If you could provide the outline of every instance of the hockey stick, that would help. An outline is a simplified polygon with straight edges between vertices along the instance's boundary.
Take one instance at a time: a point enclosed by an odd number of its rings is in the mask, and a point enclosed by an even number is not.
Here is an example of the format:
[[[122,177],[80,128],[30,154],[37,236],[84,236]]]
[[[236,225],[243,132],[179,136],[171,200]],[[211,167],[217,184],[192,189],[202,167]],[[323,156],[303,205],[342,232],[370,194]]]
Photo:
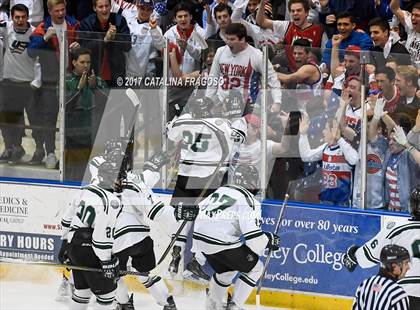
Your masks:
[[[216,167],[211,177],[210,177],[194,203],[196,206],[200,200],[204,195],[208,189],[211,185],[214,179],[218,173],[225,160],[229,154],[229,148],[226,140],[222,131],[215,131],[216,135],[218,139],[221,143],[220,143],[222,150],[222,154],[221,158]],[[155,268],[162,263],[175,243],[177,239],[186,225],[188,221],[184,220],[181,225],[176,232],[172,237],[171,241],[165,250],[158,262]]]
[[[94,268],[90,267],[73,265],[69,264],[61,264],[39,261],[16,260],[10,260],[2,258],[0,258],[0,263],[15,264],[21,264],[39,266],[55,267],[62,268],[67,268],[69,269],[90,272],[102,272],[104,271],[100,268]],[[142,276],[148,275],[148,273],[146,272],[142,272],[127,270],[120,270],[119,272],[119,276],[125,276],[129,275]]]
[[[256,291],[256,304],[258,310],[260,307],[260,293],[265,276],[270,260],[272,252],[272,249],[269,249],[263,268],[263,271],[258,283],[258,285]],[[275,235],[277,235],[279,230],[280,226],[289,197],[288,191],[289,187],[286,193],[284,199],[280,213],[275,227],[274,234]]]

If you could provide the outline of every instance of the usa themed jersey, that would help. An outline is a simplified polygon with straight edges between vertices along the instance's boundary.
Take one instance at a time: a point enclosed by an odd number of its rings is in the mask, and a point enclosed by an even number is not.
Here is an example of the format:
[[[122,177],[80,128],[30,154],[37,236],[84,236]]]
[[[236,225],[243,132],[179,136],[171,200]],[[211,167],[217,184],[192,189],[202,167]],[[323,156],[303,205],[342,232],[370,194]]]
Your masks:
[[[93,228],[92,241],[92,247],[97,257],[102,261],[106,261],[111,259],[112,250],[114,241],[114,235],[113,233],[118,216],[121,211],[121,202],[118,196],[111,191],[107,190],[95,185],[89,185],[81,189],[81,191],[73,201],[72,205],[68,210],[62,221],[64,229],[63,234],[63,239],[67,238],[70,243],[76,230],[80,228]]]
[[[312,162],[322,160],[323,188],[319,196],[320,200],[333,203],[348,204],[351,196],[352,184],[352,168],[357,162],[359,158],[357,151],[347,142],[342,138],[339,139],[336,145],[329,146],[325,143],[317,148],[311,150],[307,135],[301,135],[299,139],[299,152],[301,157],[304,162]]]
[[[345,114],[345,124],[352,129],[358,134],[360,134],[361,128],[361,116],[362,118],[361,111],[362,113],[361,107],[354,107],[349,104],[346,109]]]
[[[30,37],[35,28],[31,25],[25,32],[16,31],[13,26],[13,21],[0,21],[0,37],[3,37],[5,51],[4,56],[3,78],[19,82],[31,82],[34,78],[34,71],[35,61],[27,53],[27,47],[30,41]]]
[[[409,296],[415,296],[420,298],[420,221],[406,218],[397,218],[389,222],[382,228],[378,234],[368,241],[356,251],[355,256],[360,267],[365,268],[370,268],[375,266],[380,263],[380,252],[383,247],[390,244],[396,244],[404,247],[409,251],[411,260],[411,267],[404,278],[397,282],[402,286]]]
[[[202,252],[206,254],[211,254],[230,249],[240,247],[243,243],[240,238],[243,236],[246,245],[254,252],[260,256],[263,252],[268,241],[267,237],[261,230],[261,205],[248,190],[240,186],[230,185],[221,187],[199,204],[199,213],[194,223],[193,244],[192,252]]]
[[[326,147],[323,153],[322,160],[323,190],[321,193],[321,198],[326,198],[320,200],[325,200],[337,202],[343,202],[348,201],[351,195],[352,175],[352,166],[348,164],[339,145]]]
[[[179,170],[180,175],[196,177],[206,177],[212,174],[215,170],[220,160],[225,156],[224,166],[226,167],[229,162],[229,155],[232,151],[234,141],[230,138],[237,135],[242,136],[242,140],[244,140],[246,130],[233,128],[228,120],[218,118],[194,119],[188,113],[169,123],[167,127],[168,129],[167,135],[170,140],[177,143],[181,141],[181,150]],[[222,150],[221,143],[227,143],[229,154],[222,154]],[[217,134],[225,139],[223,141],[219,141]]]
[[[263,67],[262,62],[263,56],[261,51],[249,45],[246,49],[234,55],[228,46],[224,46],[219,48],[216,53],[211,67],[210,76],[210,81],[218,81],[219,85],[208,85],[206,92],[206,96],[213,99],[217,98],[221,103],[227,98],[231,89],[236,89],[241,93],[245,102],[256,102],[259,93],[259,89],[261,82],[261,76],[263,72]],[[280,83],[270,61],[268,64],[268,83],[273,101],[276,103],[281,103],[281,98]]]

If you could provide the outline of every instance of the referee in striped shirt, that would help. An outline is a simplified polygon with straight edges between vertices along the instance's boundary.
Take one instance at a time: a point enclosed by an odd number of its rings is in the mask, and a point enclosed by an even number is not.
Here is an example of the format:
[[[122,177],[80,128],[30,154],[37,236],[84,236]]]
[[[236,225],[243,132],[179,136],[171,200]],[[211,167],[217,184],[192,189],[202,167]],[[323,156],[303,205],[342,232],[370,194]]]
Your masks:
[[[402,279],[410,268],[410,256],[408,251],[403,247],[394,244],[385,246],[381,251],[380,258],[381,266],[378,274],[367,279],[362,282],[357,289],[352,309],[357,310],[409,310],[409,299],[407,294],[401,286],[396,281]]]

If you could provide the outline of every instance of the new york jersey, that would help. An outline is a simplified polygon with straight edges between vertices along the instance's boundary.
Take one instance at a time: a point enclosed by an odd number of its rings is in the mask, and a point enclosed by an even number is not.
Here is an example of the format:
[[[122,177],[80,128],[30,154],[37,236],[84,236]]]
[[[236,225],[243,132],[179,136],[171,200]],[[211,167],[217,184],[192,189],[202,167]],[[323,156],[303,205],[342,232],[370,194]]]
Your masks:
[[[195,221],[193,237],[193,249],[208,254],[213,254],[225,250],[240,247],[243,243],[240,238],[243,237],[247,246],[258,255],[261,256],[266,246],[268,239],[265,234],[261,231],[261,205],[248,190],[240,186],[231,185],[221,187],[199,204],[199,213]]]
[[[116,224],[117,217],[121,211],[121,202],[118,196],[111,191],[107,190],[95,185],[89,185],[84,187],[73,202],[72,206],[68,210],[67,214],[62,221],[63,226],[69,228],[68,239],[70,243],[76,230],[80,228],[93,228],[92,241],[92,247],[97,257],[102,261],[110,260],[114,241],[114,236],[113,232]]]
[[[228,96],[231,89],[236,89],[241,93],[245,102],[256,102],[258,98],[259,90],[261,83],[261,76],[263,73],[263,66],[262,64],[263,56],[261,51],[249,45],[248,47],[239,53],[233,54],[228,46],[220,47],[217,51],[214,58],[210,73],[210,80],[219,82],[219,85],[209,85],[206,91],[206,97],[212,98],[216,98],[222,103]],[[268,83],[273,101],[276,103],[281,103],[281,96],[280,83],[274,70],[272,64],[268,61]]]
[[[405,248],[409,251],[411,260],[411,266],[404,278],[398,281],[398,282],[410,296],[420,297],[420,221],[404,218],[400,218],[396,221],[390,222],[375,236],[358,249],[355,254],[359,265],[363,268],[370,268],[380,263],[380,253],[383,247],[390,244],[396,244]]]

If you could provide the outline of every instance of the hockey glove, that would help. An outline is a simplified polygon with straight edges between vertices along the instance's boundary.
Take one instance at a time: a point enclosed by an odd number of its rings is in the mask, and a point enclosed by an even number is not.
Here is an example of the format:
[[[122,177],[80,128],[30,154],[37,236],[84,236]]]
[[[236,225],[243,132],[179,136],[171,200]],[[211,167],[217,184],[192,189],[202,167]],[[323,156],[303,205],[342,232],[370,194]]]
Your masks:
[[[174,214],[176,219],[179,220],[194,221],[197,216],[199,212],[199,208],[195,206],[188,205],[184,205],[180,204],[180,205],[175,206]]]
[[[274,233],[268,232],[264,232],[264,233],[268,238],[269,240],[266,247],[267,248],[272,251],[276,251],[279,249],[280,245],[280,240],[279,236],[272,234]]]
[[[66,239],[65,238],[62,242],[58,255],[58,259],[60,263],[65,264],[69,263],[70,261],[68,254],[68,251],[69,245]]]
[[[101,261],[102,269],[103,273],[105,278],[110,279],[115,279],[119,277],[119,272],[120,270],[118,257],[114,256],[108,261]]]
[[[166,153],[157,153],[150,157],[148,161],[145,162],[143,166],[143,170],[150,170],[156,172],[160,171],[160,169],[170,161],[170,159],[167,155]]]
[[[343,258],[343,262],[345,267],[347,268],[349,272],[353,272],[358,264],[355,254],[355,253],[359,247],[354,245],[353,245],[348,248],[346,253]]]

